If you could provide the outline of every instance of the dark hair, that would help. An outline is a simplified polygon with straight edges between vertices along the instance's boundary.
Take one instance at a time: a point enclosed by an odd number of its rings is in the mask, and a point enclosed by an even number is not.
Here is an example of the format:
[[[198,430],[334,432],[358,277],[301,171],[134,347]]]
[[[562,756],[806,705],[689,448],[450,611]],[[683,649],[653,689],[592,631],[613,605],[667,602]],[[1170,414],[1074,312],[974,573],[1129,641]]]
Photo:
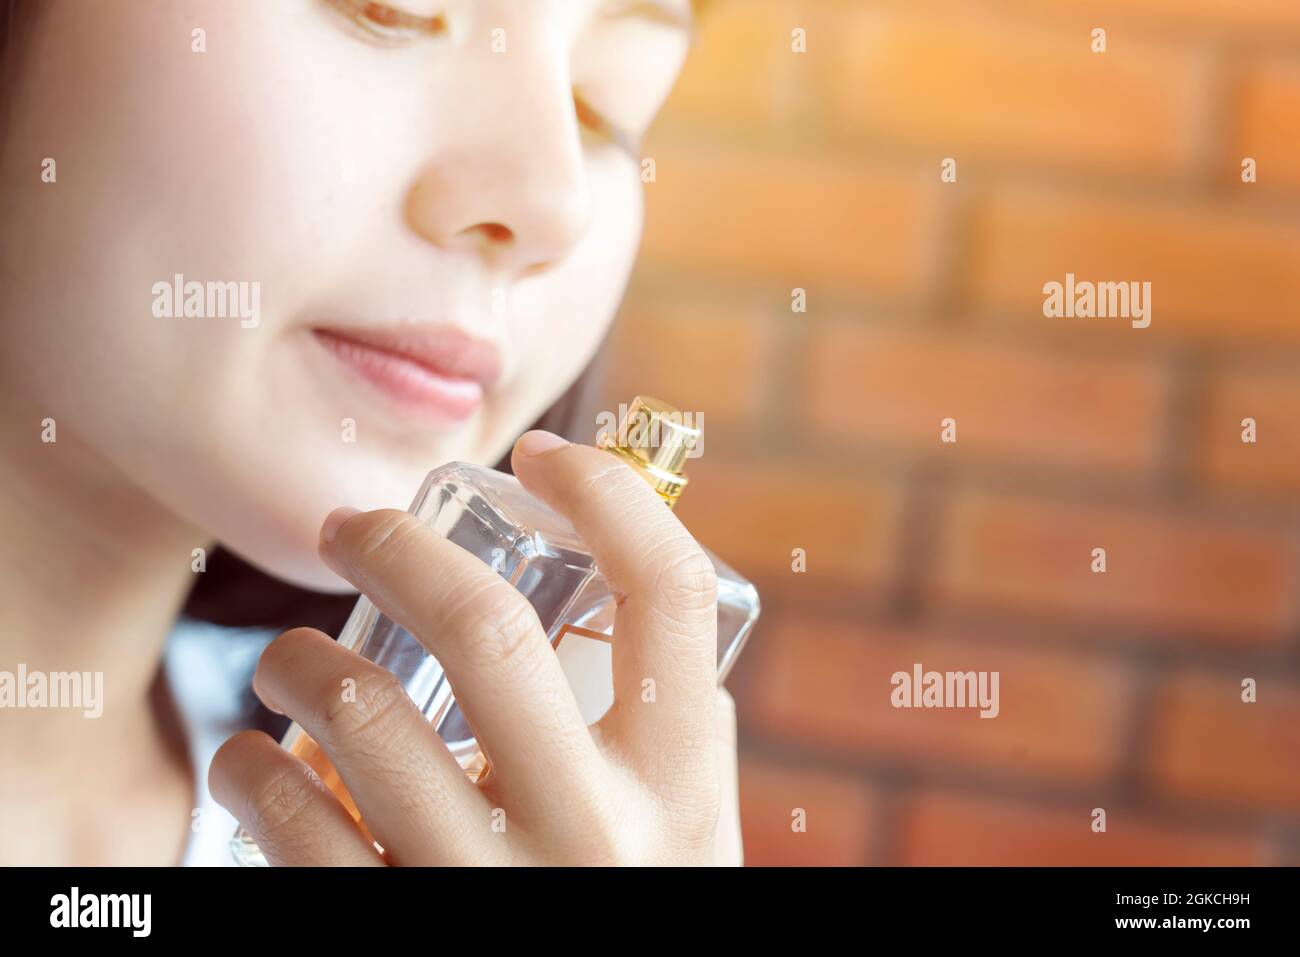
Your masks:
[[[14,37],[19,29],[29,26],[38,8],[37,4],[31,0],[0,0],[0,63],[9,63],[4,57],[8,51],[8,41]]]
[[[4,53],[7,41],[12,32],[14,20],[19,6],[18,0],[0,0],[0,56]]]

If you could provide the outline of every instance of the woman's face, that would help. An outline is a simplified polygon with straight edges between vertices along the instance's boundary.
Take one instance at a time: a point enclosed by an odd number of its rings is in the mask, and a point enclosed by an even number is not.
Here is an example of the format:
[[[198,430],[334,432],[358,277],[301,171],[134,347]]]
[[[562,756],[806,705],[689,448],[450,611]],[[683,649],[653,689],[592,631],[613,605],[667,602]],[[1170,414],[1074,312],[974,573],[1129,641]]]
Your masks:
[[[405,507],[427,469],[456,458],[489,464],[568,387],[593,355],[617,307],[641,231],[640,164],[605,124],[635,138],[646,128],[674,79],[689,44],[687,0],[396,0],[390,5],[354,0],[53,0],[17,40],[18,76],[9,90],[0,166],[0,303],[6,339],[0,362],[5,387],[57,422],[58,440],[84,443],[172,511],[272,573],[315,588],[338,585],[315,557],[319,520],[336,504]],[[412,15],[410,29],[386,30],[395,9]]]

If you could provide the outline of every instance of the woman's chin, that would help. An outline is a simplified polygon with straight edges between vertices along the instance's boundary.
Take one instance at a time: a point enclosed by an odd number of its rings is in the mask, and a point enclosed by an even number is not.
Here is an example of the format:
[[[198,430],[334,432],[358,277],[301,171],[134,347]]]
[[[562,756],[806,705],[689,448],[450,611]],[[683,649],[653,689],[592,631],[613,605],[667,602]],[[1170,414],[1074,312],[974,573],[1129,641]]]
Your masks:
[[[292,555],[283,554],[270,556],[261,556],[231,548],[240,557],[263,573],[292,586],[328,594],[356,593],[357,589],[323,564],[314,549],[309,554],[303,553]]]
[[[356,588],[327,569],[322,566],[317,572],[285,579],[290,583],[302,588],[329,594],[335,594],[356,593]]]

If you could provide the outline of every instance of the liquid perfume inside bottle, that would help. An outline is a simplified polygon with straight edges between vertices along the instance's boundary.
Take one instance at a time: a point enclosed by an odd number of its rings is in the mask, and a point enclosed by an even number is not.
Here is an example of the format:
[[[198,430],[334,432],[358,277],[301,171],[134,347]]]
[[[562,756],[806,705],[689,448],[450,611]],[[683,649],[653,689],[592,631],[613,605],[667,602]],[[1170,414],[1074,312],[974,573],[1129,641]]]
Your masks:
[[[429,473],[409,510],[442,535],[478,557],[528,598],[548,635],[588,725],[599,720],[613,703],[612,652],[615,601],[596,563],[568,521],[524,490],[514,477],[483,467],[453,462]],[[440,664],[414,636],[361,596],[338,641],[393,673],[471,778],[477,780],[487,772],[487,758],[477,744]],[[650,483],[668,508],[674,505],[687,485],[684,466],[701,437],[674,408],[649,397],[634,398],[616,434],[602,436],[600,446],[623,460]],[[717,575],[717,680],[723,682],[761,611],[756,588],[710,552]],[[281,744],[312,766],[364,830],[364,822],[337,773],[316,743],[294,722]],[[230,844],[237,863],[263,867],[267,862],[250,835],[240,828]]]

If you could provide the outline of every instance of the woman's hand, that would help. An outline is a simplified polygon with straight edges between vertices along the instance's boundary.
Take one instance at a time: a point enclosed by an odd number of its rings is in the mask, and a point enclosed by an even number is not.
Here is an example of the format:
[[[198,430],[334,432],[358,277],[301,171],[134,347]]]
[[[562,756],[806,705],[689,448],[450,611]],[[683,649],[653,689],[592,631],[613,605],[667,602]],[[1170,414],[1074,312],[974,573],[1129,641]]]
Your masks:
[[[261,732],[243,732],[226,742],[211,762],[210,792],[244,824],[272,863],[293,865],[740,864],[741,856],[736,783],[734,707],[716,684],[716,582],[709,558],[643,479],[605,451],[566,443],[546,432],[523,435],[513,451],[514,472],[524,487],[569,519],[591,549],[617,598],[613,648],[614,705],[598,723],[588,728],[531,604],[489,567],[405,512],[336,510],[325,522],[319,550],[325,562],[416,636],[441,663],[493,767],[486,780],[472,783],[392,675],[313,629],[291,629],[266,648],[253,682],[266,705],[295,719],[328,755],[383,853],[379,852],[313,770]],[[654,679],[653,701],[642,700],[644,679]],[[344,701],[342,687],[354,678],[356,693]]]

